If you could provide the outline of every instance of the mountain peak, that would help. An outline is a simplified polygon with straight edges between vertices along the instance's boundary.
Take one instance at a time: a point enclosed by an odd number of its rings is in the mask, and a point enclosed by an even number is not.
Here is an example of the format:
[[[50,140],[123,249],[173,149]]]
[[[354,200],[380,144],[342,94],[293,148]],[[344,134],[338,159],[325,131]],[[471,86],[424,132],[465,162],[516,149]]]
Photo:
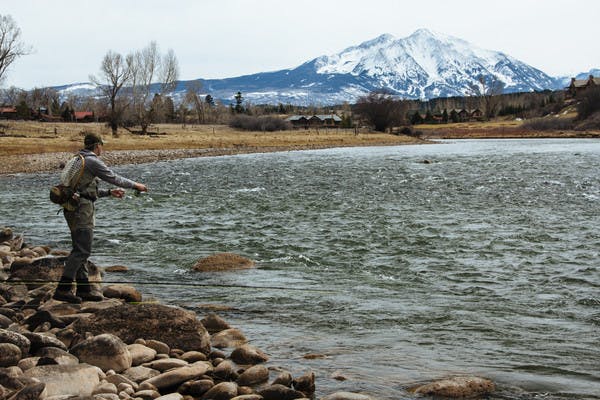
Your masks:
[[[241,91],[247,100],[257,104],[269,104],[286,103],[306,105],[340,104],[344,102],[352,102],[370,92],[385,89],[401,98],[410,99],[429,99],[439,97],[462,96],[468,93],[471,85],[477,83],[481,76],[505,83],[505,93],[564,88],[563,83],[524,63],[497,51],[481,49],[462,39],[421,28],[407,37],[399,39],[388,33],[348,48],[336,54],[318,57],[294,68],[216,80],[201,80],[206,93],[227,103],[232,101],[232,94]],[[181,81],[173,95],[174,99],[183,98],[188,86]]]

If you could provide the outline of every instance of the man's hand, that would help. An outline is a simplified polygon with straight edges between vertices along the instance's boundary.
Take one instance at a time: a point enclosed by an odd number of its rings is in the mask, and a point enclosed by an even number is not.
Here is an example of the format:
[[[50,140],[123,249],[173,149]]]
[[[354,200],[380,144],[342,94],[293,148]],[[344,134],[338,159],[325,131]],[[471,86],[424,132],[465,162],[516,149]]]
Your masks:
[[[125,192],[123,189],[117,188],[115,189],[111,189],[110,192],[111,196],[117,198],[123,198],[125,194]]]
[[[148,191],[148,187],[147,189],[146,185],[139,183],[135,183],[134,188],[136,190],[140,192],[146,192]]]

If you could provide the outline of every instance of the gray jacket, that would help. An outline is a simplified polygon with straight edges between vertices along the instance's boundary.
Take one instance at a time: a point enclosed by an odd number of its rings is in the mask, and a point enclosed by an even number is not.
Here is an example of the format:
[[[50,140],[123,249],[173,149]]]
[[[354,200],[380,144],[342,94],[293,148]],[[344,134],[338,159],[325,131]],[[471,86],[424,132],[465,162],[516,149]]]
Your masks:
[[[113,185],[125,188],[134,188],[135,182],[119,175],[113,172],[96,154],[89,150],[84,149],[78,153],[85,158],[85,165],[83,174],[77,185],[76,190],[80,195],[78,207],[72,211],[67,211],[65,208],[64,214],[71,231],[78,229],[93,229],[95,222],[95,212],[94,201],[99,197],[106,197],[110,195],[109,189],[99,190],[98,185],[99,180],[105,181]]]

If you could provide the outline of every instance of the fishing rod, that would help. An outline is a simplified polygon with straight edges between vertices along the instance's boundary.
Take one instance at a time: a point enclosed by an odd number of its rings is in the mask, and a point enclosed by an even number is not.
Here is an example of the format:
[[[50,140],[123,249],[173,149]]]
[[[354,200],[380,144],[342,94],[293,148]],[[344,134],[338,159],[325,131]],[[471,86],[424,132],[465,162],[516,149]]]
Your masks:
[[[146,286],[166,286],[189,287],[202,287],[225,288],[230,288],[251,289],[258,290],[262,289],[273,290],[286,290],[301,291],[314,292],[331,293],[335,291],[327,289],[300,288],[292,287],[270,286],[234,285],[236,284],[217,284],[195,283],[184,283],[161,281],[153,282],[131,281],[108,281],[96,282],[91,281],[88,283],[77,285],[108,284],[122,284]],[[41,285],[61,282],[58,280],[15,280],[11,281],[5,281],[0,283],[12,285],[22,284]]]

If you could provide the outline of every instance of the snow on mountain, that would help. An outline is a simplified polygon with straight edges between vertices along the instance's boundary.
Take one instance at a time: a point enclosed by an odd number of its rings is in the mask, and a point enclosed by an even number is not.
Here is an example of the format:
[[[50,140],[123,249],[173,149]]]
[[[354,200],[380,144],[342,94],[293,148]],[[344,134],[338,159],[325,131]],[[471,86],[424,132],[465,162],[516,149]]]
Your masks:
[[[467,95],[470,86],[482,76],[504,82],[506,92],[522,92],[563,88],[563,80],[550,77],[541,71],[503,53],[479,48],[464,40],[420,28],[408,37],[398,39],[388,33],[348,48],[336,54],[320,56],[295,68],[216,80],[200,80],[204,92],[226,103],[232,102],[235,94],[240,90],[246,101],[256,104],[269,104],[286,103],[304,105],[325,105],[356,101],[359,97],[372,91],[384,89],[402,98],[417,99]],[[182,98],[189,82],[179,82],[173,95],[175,99]]]

